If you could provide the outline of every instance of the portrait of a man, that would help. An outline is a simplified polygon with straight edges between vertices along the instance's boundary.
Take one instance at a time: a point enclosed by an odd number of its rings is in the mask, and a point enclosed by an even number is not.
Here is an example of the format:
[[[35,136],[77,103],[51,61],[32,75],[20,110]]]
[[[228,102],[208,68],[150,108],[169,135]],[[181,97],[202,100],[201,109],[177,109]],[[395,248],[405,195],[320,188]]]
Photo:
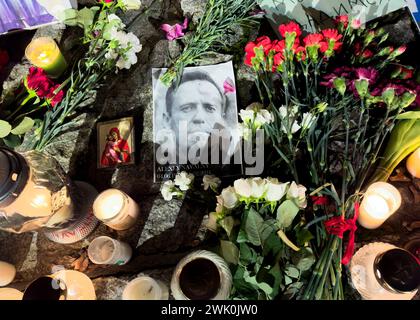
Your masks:
[[[130,164],[134,162],[133,130],[133,118],[126,118],[107,122],[98,123],[98,168],[107,168],[125,164]]]
[[[210,173],[212,166],[225,164],[226,160],[231,158],[237,146],[236,128],[238,123],[237,116],[237,107],[233,68],[231,62],[213,66],[186,68],[178,85],[175,83],[166,88],[159,80],[160,76],[164,73],[164,69],[153,69],[154,91],[154,122],[155,160],[155,178],[165,179],[174,174],[181,168],[197,175]]]

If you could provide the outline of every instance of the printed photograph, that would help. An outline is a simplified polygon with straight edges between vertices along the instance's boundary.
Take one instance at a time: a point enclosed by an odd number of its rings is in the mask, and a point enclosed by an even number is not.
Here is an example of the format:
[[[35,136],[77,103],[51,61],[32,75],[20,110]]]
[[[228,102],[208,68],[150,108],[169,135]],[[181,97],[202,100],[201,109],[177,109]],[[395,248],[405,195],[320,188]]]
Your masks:
[[[154,127],[155,157],[155,181],[161,181],[171,179],[180,171],[187,171],[199,176],[209,174],[218,174],[222,176],[227,176],[240,174],[242,169],[240,155],[240,147],[238,131],[238,117],[235,81],[232,62],[216,65],[185,68],[178,86],[175,81],[170,87],[165,86],[159,79],[165,73],[166,69],[153,69]]]
[[[116,120],[98,123],[97,126],[98,164],[98,168],[111,168],[120,165],[127,165],[135,163],[134,128],[134,122],[133,117],[129,117]]]

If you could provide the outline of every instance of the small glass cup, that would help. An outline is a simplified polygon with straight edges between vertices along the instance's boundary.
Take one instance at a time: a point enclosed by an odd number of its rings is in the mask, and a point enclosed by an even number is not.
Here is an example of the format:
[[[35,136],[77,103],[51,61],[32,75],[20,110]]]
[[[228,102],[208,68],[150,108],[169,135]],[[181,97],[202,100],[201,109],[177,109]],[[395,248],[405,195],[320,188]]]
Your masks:
[[[64,283],[58,280],[51,276],[43,276],[31,282],[24,292],[22,300],[43,300],[50,301],[65,300],[67,293],[67,289]]]
[[[111,265],[122,265],[127,264],[130,260],[132,256],[132,248],[128,244],[114,239],[106,236],[101,236],[94,239],[90,244],[88,248],[88,254],[89,258],[94,264]]]
[[[67,63],[58,46],[54,39],[47,37],[38,37],[40,38],[33,39],[26,49],[25,54],[27,58],[31,63],[37,67],[41,68],[52,78],[57,78],[61,76],[67,68]]]
[[[400,294],[411,293],[416,292],[420,285],[420,264],[416,257],[406,250],[399,248],[395,248],[378,255],[375,259],[374,264],[374,273],[377,280],[383,288],[393,293]]]

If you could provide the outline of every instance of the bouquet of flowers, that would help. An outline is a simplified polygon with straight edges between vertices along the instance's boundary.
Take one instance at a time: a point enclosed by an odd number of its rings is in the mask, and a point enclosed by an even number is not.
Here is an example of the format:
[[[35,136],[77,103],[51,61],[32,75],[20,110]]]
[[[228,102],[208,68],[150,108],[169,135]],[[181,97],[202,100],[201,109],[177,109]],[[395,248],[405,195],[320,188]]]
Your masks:
[[[56,83],[52,80],[39,68],[31,68],[28,76],[24,81],[24,88],[12,102],[8,109],[14,112],[5,112],[5,119],[0,121],[0,138],[3,138],[3,142],[11,147],[15,147],[20,144],[24,134],[32,129],[34,133],[28,134],[24,137],[23,149],[30,150],[35,149],[41,151],[54,141],[57,136],[72,126],[78,110],[90,104],[95,93],[105,82],[106,78],[122,69],[128,69],[137,62],[137,53],[141,51],[142,47],[138,38],[132,33],[126,33],[124,24],[116,14],[119,10],[140,9],[140,0],[98,0],[98,5],[80,10],[68,9],[63,13],[65,23],[70,26],[77,26],[83,28],[83,36],[81,40],[81,58],[77,60],[70,71],[63,76],[65,80],[60,83]],[[34,120],[29,117],[30,113],[40,117]]]
[[[337,18],[335,29],[327,29],[303,37],[300,26],[293,22],[278,27],[283,40],[272,40],[264,35],[246,46],[245,63],[254,70],[261,101],[272,114],[273,120],[263,125],[277,157],[272,170],[287,168],[285,176],[310,188],[312,210],[306,213],[307,228],[314,234],[315,240],[310,244],[317,259],[311,279],[299,297],[303,299],[343,299],[342,264],[348,264],[352,255],[360,200],[366,183],[378,163],[384,143],[389,136],[399,117],[402,117],[407,108],[416,104],[416,92],[419,88],[414,76],[417,71],[410,66],[402,66],[397,59],[408,49],[404,46],[394,48],[387,44],[387,33],[376,25],[363,29],[357,19],[350,20],[346,15]],[[347,249],[343,249],[343,236],[347,230],[350,234]]]
[[[303,217],[302,211],[306,206],[306,187],[294,183],[281,183],[275,178],[263,178],[236,179],[233,186],[223,189],[217,200],[216,211],[210,215],[216,223],[213,229],[218,233],[220,244],[220,252],[226,261],[230,263],[233,275],[234,289],[232,293],[232,299],[273,300],[279,296],[292,299],[307,282],[311,267],[315,261],[315,257],[309,245],[310,235],[303,227],[302,221]]]

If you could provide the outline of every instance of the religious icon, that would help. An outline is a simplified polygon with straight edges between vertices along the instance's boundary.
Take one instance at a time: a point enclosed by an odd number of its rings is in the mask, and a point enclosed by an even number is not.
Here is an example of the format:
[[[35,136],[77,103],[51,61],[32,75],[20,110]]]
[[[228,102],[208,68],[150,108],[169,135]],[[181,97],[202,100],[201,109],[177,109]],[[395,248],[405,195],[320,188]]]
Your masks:
[[[133,117],[125,118],[106,122],[98,123],[97,127],[98,141],[98,168],[107,168],[114,167],[121,165],[133,164],[135,162],[134,155],[134,130]]]

